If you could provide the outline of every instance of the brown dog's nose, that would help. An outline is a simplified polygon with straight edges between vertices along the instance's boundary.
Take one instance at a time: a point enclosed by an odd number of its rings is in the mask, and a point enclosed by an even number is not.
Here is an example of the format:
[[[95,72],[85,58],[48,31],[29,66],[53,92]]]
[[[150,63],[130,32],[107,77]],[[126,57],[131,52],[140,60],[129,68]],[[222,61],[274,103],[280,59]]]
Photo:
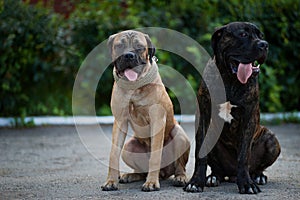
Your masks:
[[[125,59],[130,61],[135,59],[135,54],[132,52],[128,52],[124,54],[124,57]]]
[[[269,45],[267,44],[269,43],[263,40],[261,41],[259,41],[257,45],[259,46],[257,47],[263,50],[268,50]]]

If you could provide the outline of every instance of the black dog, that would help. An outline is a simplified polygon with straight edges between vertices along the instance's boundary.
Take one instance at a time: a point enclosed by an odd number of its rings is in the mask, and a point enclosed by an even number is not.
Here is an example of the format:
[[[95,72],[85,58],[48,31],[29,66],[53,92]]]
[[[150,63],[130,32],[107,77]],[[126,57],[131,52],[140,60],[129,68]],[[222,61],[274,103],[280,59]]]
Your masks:
[[[258,184],[266,184],[267,178],[263,173],[264,170],[275,162],[280,153],[280,146],[277,139],[271,131],[264,127],[260,126],[259,95],[258,81],[259,65],[263,63],[266,59],[268,50],[268,43],[262,39],[263,35],[255,25],[247,22],[234,22],[217,29],[214,33],[211,40],[215,58],[214,63],[219,71],[224,84],[226,95],[226,102],[222,104],[214,105],[211,99],[206,83],[202,80],[199,90],[198,98],[199,110],[196,117],[196,127],[198,127],[196,134],[196,158],[194,174],[189,182],[184,188],[185,191],[192,192],[198,192],[203,191],[203,186],[218,186],[220,182],[225,181],[236,182],[240,193],[252,194],[260,192]],[[204,157],[199,157],[199,152],[208,128],[211,122],[212,110],[216,110],[219,106],[218,114],[225,122],[220,137],[210,153]],[[210,176],[206,177],[206,171],[207,163],[211,168],[212,172]],[[210,78],[214,78],[213,74]]]

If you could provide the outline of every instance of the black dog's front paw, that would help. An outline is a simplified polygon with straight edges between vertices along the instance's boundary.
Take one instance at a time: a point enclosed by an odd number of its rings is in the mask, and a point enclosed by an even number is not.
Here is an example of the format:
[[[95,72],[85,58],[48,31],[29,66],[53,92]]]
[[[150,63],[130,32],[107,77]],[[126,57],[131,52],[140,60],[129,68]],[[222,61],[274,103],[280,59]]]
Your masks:
[[[257,184],[250,179],[245,179],[241,181],[238,180],[237,185],[238,183],[239,193],[242,194],[256,194],[260,192],[261,192],[261,191]]]
[[[200,180],[194,179],[192,178],[184,187],[183,189],[184,191],[194,193],[199,192],[203,192],[204,187],[205,183],[203,182],[198,181]]]
[[[183,189],[184,191],[194,193],[203,192],[203,188],[205,188],[194,183],[188,183]]]

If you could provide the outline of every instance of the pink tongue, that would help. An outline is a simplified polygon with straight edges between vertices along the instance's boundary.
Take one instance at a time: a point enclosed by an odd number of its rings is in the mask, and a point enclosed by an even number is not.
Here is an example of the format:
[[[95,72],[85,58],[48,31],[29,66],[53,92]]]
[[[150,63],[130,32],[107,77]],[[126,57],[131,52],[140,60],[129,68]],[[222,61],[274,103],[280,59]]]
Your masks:
[[[240,63],[238,67],[238,70],[237,75],[238,79],[241,83],[245,84],[250,76],[251,76],[252,72],[252,65],[251,63],[247,64],[244,64]]]
[[[129,81],[135,81],[137,79],[138,75],[136,72],[131,69],[126,69],[124,72],[124,74],[127,78]]]

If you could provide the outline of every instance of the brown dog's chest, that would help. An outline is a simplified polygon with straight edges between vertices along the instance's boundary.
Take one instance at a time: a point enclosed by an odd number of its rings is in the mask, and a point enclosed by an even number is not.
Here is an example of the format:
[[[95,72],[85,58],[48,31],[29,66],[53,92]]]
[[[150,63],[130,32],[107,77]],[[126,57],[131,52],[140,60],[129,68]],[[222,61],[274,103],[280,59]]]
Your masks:
[[[150,121],[149,112],[149,108],[148,106],[136,105],[132,103],[130,103],[129,108],[129,115],[130,115],[129,119],[130,123],[137,124],[135,125],[141,126],[145,126],[149,125]]]

